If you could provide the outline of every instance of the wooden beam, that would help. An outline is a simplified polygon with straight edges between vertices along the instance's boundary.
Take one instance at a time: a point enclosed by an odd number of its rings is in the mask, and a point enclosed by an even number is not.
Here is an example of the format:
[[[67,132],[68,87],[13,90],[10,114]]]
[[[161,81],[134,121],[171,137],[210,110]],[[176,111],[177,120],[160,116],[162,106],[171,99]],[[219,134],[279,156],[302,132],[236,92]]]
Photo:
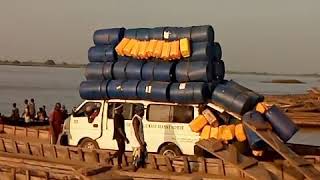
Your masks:
[[[254,179],[265,180],[271,180],[272,178],[268,171],[263,168],[258,166],[257,164],[257,160],[253,159],[255,158],[248,157],[242,154],[238,153],[235,155],[236,148],[231,146],[234,146],[232,145],[224,145],[225,147],[221,150],[216,152],[212,145],[216,143],[217,142],[213,139],[209,139],[211,140],[201,140],[196,143],[196,145],[214,155],[225,162],[231,163],[233,165],[238,169],[243,172],[248,176]],[[253,164],[249,166],[246,165],[247,168],[243,168],[243,164]]]
[[[273,131],[269,130],[260,130],[255,127],[253,123],[247,121],[243,121],[245,125],[252,130],[262,139],[269,145],[284,158],[295,168],[307,178],[312,180],[316,180],[320,177],[320,173],[311,163],[306,161],[306,160],[299,156],[285,145],[277,136]]]

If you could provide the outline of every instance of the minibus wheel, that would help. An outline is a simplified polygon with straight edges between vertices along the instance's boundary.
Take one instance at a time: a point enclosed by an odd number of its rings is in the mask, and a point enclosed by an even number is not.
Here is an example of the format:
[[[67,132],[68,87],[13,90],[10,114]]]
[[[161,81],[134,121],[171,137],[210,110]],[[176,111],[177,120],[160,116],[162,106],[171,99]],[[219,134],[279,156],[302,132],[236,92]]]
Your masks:
[[[161,148],[159,152],[162,155],[169,157],[172,157],[170,158],[182,155],[182,153],[178,146],[172,143],[167,143],[169,144],[166,144],[162,147]]]
[[[80,141],[79,145],[81,148],[94,149],[99,149],[99,147],[96,141],[93,140],[89,138],[84,138],[84,139]]]

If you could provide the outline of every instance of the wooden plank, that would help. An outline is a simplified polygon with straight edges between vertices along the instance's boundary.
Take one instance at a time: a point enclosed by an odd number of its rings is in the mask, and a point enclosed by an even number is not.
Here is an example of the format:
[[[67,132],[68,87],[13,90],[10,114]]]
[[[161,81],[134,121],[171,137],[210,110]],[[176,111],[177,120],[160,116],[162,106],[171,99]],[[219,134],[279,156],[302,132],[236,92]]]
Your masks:
[[[246,126],[252,130],[262,139],[269,145],[284,158],[295,168],[307,178],[310,179],[315,180],[319,178],[320,177],[320,173],[312,164],[301,157],[299,156],[285,145],[271,130],[260,130],[255,128],[254,124],[249,121],[245,121],[247,122],[244,122]]]
[[[166,163],[167,169],[168,171],[173,172],[174,170],[170,159],[168,158],[170,157],[164,156]]]
[[[214,155],[224,161],[230,163],[240,170],[241,171],[242,171],[248,176],[254,179],[265,180],[270,180],[272,179],[268,171],[261,167],[258,167],[257,162],[254,158],[248,157],[239,153],[235,156],[231,154],[235,152],[233,145],[224,145],[224,149],[216,152],[212,145],[215,144],[216,140],[214,139],[210,139],[208,140],[201,140],[195,144],[197,145],[203,149]],[[255,164],[244,168],[242,164]],[[237,161],[234,161],[234,157],[237,157]],[[232,159],[229,157],[232,156]]]

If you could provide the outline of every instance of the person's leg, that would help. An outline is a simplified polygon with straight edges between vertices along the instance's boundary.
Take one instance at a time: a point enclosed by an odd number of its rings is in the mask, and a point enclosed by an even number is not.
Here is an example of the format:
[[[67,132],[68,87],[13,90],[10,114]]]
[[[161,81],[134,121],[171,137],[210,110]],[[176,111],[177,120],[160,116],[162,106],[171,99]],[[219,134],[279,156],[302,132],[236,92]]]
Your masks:
[[[122,157],[125,151],[125,144],[124,140],[120,139],[118,141],[117,139],[118,147],[118,153],[117,151],[118,155],[117,153],[118,163],[118,168],[121,168],[122,164]]]
[[[137,171],[140,159],[141,153],[140,148],[138,147],[134,147],[133,149],[132,156],[133,160],[132,161],[132,168],[134,169],[132,169],[134,172]]]

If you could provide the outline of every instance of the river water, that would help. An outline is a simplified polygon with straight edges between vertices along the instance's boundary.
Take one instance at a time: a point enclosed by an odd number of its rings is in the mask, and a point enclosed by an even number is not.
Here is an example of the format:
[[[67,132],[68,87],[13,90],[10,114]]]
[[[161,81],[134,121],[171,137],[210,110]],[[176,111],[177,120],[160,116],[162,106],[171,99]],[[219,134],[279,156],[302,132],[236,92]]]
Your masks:
[[[42,67],[14,66],[8,66],[2,65],[0,68],[0,112],[4,114],[10,113],[11,105],[15,101],[21,110],[24,99],[34,98],[38,106],[46,105],[50,110],[56,102],[60,102],[66,105],[68,109],[70,109],[78,104],[82,101],[79,95],[78,90],[80,82],[84,80],[84,69],[80,68],[64,68]],[[264,94],[285,94],[304,93],[309,88],[313,86],[319,86],[320,82],[318,78],[312,77],[295,77],[254,75],[227,74],[225,79],[232,79],[249,88]],[[305,82],[305,84],[283,84],[261,83],[261,81],[267,81],[273,79],[296,79]]]
[[[0,68],[0,112],[6,115],[10,114],[11,107],[13,102],[17,103],[19,109],[22,110],[24,99],[34,98],[37,106],[47,105],[47,111],[51,110],[53,106],[56,102],[60,102],[65,105],[69,110],[73,107],[78,105],[82,101],[79,95],[78,90],[80,82],[84,80],[84,69],[80,68],[64,68],[42,67],[5,66],[3,64]],[[308,88],[320,85],[319,78],[300,76],[295,77],[259,75],[226,74],[226,79],[232,79],[251,89],[264,94],[288,94],[305,93]],[[292,143],[299,143],[304,142],[307,136],[310,142],[302,144],[319,145],[320,147],[320,143],[315,143],[315,139],[320,136],[320,131],[317,130],[313,131],[308,130],[305,132],[297,133],[291,140]],[[269,81],[273,79],[296,79],[305,82],[305,84],[283,84],[261,83],[261,81]]]

